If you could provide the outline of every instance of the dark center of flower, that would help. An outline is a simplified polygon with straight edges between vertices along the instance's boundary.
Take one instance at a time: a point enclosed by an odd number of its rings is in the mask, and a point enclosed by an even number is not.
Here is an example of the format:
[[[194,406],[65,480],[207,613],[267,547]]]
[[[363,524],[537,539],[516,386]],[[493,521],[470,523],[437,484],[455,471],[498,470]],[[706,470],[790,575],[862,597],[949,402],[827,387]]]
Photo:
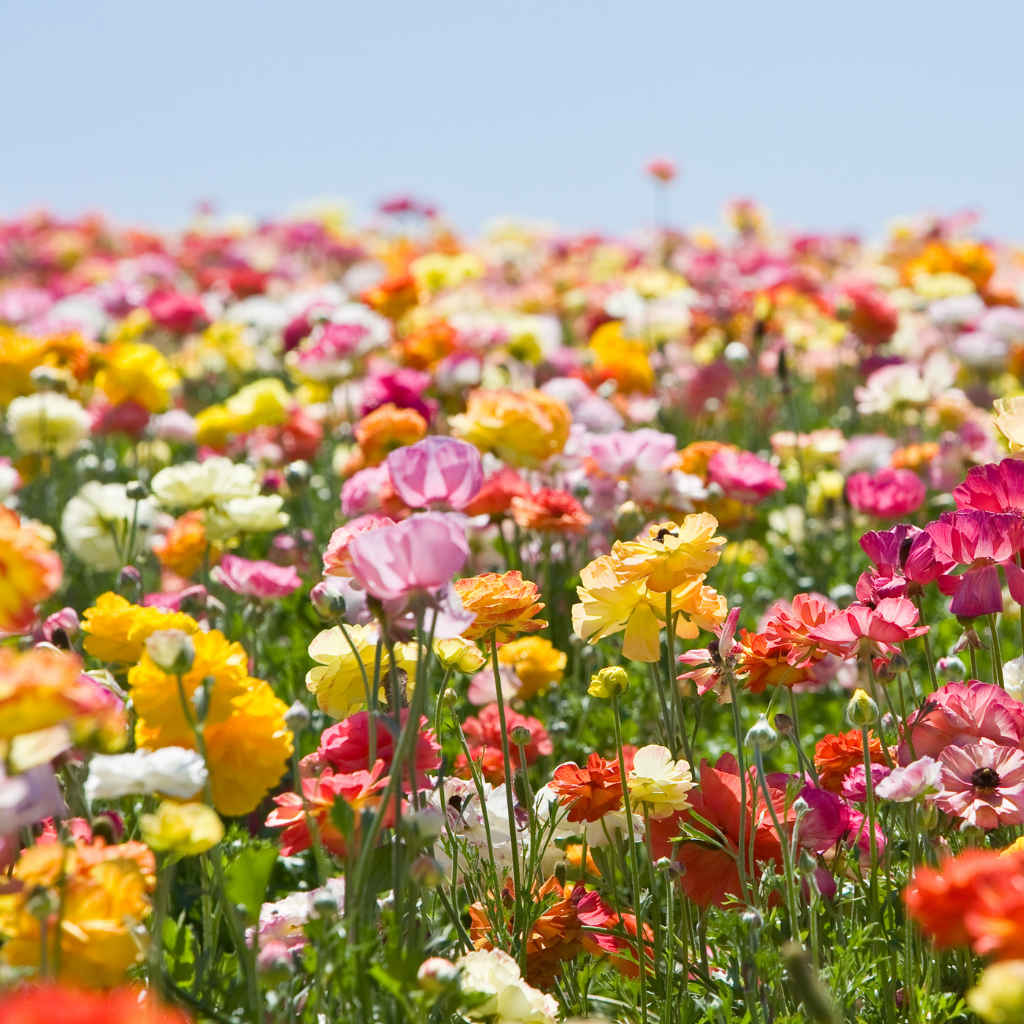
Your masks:
[[[988,767],[976,768],[972,773],[971,778],[972,786],[976,789],[986,791],[991,791],[996,789],[1000,783],[1000,777],[996,771]]]
[[[666,536],[670,536],[674,537],[678,536],[677,532],[671,528],[663,527],[657,531],[654,540],[657,542],[663,542]]]

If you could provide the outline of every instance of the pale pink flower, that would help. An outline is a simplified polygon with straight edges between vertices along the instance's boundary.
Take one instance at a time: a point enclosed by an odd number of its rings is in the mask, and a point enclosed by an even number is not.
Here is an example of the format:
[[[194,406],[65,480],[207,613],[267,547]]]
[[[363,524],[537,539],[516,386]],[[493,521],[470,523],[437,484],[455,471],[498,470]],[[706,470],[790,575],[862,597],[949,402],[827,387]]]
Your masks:
[[[353,577],[373,596],[384,602],[405,599],[415,592],[437,592],[464,564],[469,552],[463,528],[455,519],[442,513],[429,512],[413,516],[400,523],[361,533],[352,539],[348,547]]]
[[[268,561],[247,559],[226,553],[219,564],[209,571],[211,578],[237,594],[262,600],[276,600],[289,596],[302,586],[302,580],[293,566],[281,566]]]
[[[945,812],[985,829],[992,829],[1003,825],[1024,823],[1024,754],[1020,750],[997,745],[986,739],[974,744],[947,747],[941,754],[943,788],[936,801],[938,807]]]
[[[735,451],[729,448],[722,448],[708,462],[708,482],[720,486],[727,497],[748,504],[756,504],[774,493],[785,490],[785,484],[777,469],[753,453],[746,451]]]
[[[345,577],[352,575],[348,552],[351,541],[359,534],[395,524],[391,518],[372,513],[355,518],[333,532],[323,556],[323,575]]]
[[[859,764],[852,767],[844,778],[842,783],[841,792],[844,799],[853,802],[864,802],[867,798],[867,789],[865,768],[863,764]],[[871,764],[871,771],[872,786],[877,791],[878,785],[886,779],[890,773],[890,769],[885,765]]]
[[[381,507],[380,494],[386,484],[390,487],[390,479],[387,464],[365,468],[356,472],[343,484],[341,492],[341,505],[343,514],[348,517],[360,516],[378,511]]]
[[[941,762],[929,756],[923,756],[903,767],[897,767],[890,773],[886,768],[886,774],[875,786],[876,795],[883,799],[904,803],[935,795],[942,789],[941,777],[942,773],[942,766]]]
[[[479,492],[483,483],[483,470],[481,457],[477,448],[469,443],[447,436],[430,436],[414,444],[398,448],[389,454],[386,462],[394,491],[409,508],[431,508],[463,510]]]

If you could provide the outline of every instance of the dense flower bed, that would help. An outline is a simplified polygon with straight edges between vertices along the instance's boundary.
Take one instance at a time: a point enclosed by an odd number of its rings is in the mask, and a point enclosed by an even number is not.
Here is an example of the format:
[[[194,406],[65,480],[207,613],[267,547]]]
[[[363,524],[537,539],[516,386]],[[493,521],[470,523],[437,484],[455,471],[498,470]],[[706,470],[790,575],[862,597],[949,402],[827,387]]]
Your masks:
[[[754,203],[733,203],[722,236],[661,229],[629,241],[504,222],[470,244],[424,204],[400,198],[359,231],[329,206],[257,226],[202,220],[178,235],[38,214],[0,223],[0,981],[0,1020],[315,1021],[833,1021],[1024,1020],[1024,459],[1024,251],[974,235],[970,217],[901,220],[880,247],[846,236],[776,232]]]

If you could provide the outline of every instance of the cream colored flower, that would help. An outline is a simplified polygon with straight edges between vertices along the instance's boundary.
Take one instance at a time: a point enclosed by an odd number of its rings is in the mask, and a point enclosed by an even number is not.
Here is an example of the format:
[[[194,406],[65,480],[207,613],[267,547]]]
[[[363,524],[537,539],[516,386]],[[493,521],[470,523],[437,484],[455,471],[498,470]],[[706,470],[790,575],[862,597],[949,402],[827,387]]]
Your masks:
[[[1024,447],[1024,396],[1016,396],[1009,398],[995,399],[992,417],[993,424],[1008,442],[1009,447],[1012,452],[1021,451]]]
[[[460,990],[475,1004],[462,1011],[469,1020],[492,1020],[530,1024],[554,1024],[560,1010],[554,997],[545,994],[526,983],[522,978],[518,964],[510,955],[500,950],[481,950],[469,953],[460,958],[456,966],[461,969]]]
[[[128,498],[125,484],[88,481],[68,502],[62,515],[61,532],[68,547],[85,565],[102,570],[116,570],[147,548],[157,518],[157,508],[150,498],[145,498],[137,502]],[[124,550],[130,543],[131,551]]]
[[[211,506],[219,507],[234,499],[255,497],[259,494],[260,487],[256,472],[250,465],[236,463],[225,457],[213,457],[202,463],[188,462],[162,469],[153,478],[151,488],[154,497],[163,506],[179,509],[195,509]]]
[[[289,516],[281,510],[284,500],[280,495],[258,495],[250,497],[239,497],[228,500],[218,509],[213,509],[207,514],[204,524],[208,539],[215,542],[238,535],[279,530],[288,524]]]
[[[344,628],[335,626],[318,634],[310,643],[308,653],[318,664],[306,674],[306,689],[315,694],[320,708],[333,718],[343,719],[366,706],[367,686],[373,679],[378,635],[375,625],[357,625]],[[381,676],[387,671],[388,659],[386,651],[382,650],[381,663]]]
[[[59,393],[47,391],[12,399],[7,412],[7,424],[17,448],[24,454],[51,453],[61,457],[67,456],[90,431],[91,423],[89,415],[79,403]]]
[[[631,798],[634,802],[646,805],[651,816],[657,818],[667,817],[688,805],[688,792],[693,784],[689,763],[684,760],[673,760],[671,751],[664,746],[648,745],[639,749],[634,756],[632,770],[627,773],[627,783]]]

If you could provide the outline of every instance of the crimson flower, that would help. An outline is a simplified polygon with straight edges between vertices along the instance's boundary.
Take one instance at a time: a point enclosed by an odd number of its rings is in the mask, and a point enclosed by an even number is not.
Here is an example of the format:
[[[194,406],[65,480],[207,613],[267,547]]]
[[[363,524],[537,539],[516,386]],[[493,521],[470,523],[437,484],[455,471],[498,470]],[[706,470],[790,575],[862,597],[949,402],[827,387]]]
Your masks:
[[[1000,462],[970,468],[964,481],[953,489],[952,493],[958,509],[984,511],[998,513],[1012,512],[1024,515],[1024,461],[1014,458],[1006,458]]]

